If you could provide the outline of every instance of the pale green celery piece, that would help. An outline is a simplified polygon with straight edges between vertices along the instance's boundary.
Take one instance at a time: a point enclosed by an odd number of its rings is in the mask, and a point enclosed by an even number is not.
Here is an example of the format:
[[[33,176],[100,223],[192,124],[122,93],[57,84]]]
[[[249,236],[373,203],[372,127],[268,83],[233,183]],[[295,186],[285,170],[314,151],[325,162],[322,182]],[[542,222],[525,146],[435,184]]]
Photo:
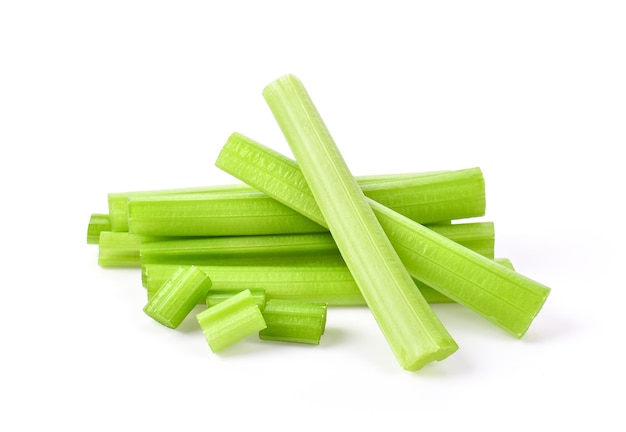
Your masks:
[[[540,310],[550,291],[547,287],[501,266],[495,267],[492,261],[464,247],[454,246],[442,236],[372,200],[367,199],[409,272],[415,279],[423,282],[448,297],[468,307],[518,337],[524,334]],[[229,150],[218,157],[218,167],[317,222],[324,223],[321,214],[298,166],[294,161],[239,134],[233,134],[225,145]],[[425,268],[421,261],[428,261],[433,264]]]
[[[158,238],[147,236],[135,235],[124,232],[104,231],[100,233],[100,238],[98,244],[98,264],[102,267],[141,267],[140,248],[143,243],[155,240]]]
[[[333,264],[325,266],[294,265],[282,266],[278,265],[268,266],[225,266],[221,265],[213,266],[198,266],[208,274],[213,282],[212,290],[223,290],[240,291],[243,287],[251,289],[264,289],[267,299],[295,299],[303,301],[321,302],[331,304],[335,306],[344,306],[365,305],[364,300],[351,274],[344,264]],[[178,266],[174,264],[147,264],[142,267],[142,281],[147,290],[149,299]]]
[[[294,233],[321,232],[324,228],[256,190],[243,193],[219,193],[129,198],[128,207],[129,215],[128,224],[130,233],[157,236],[225,236]]]
[[[302,83],[292,75],[286,75],[266,86],[263,94],[293,152],[325,221],[368,306],[401,366],[408,370],[416,370],[433,361],[444,359],[457,350],[458,346],[418,290],[376,218],[363,193],[347,166]]]
[[[242,291],[244,289],[239,290],[227,289],[210,289],[207,294],[205,302],[208,308],[216,305],[228,299]],[[264,289],[254,288],[249,290],[255,301],[255,304],[262,310],[266,307],[266,297]]]
[[[101,232],[111,231],[111,220],[108,214],[103,214],[95,213],[90,215],[90,219],[88,225],[87,240],[87,244],[98,244]]]
[[[194,264],[215,265],[216,261],[238,265],[243,263],[270,264],[298,262],[305,263],[313,261],[321,257],[339,259],[335,244],[329,232],[321,233],[238,236],[214,237],[168,240],[146,243],[141,246],[140,252],[142,264],[159,263]]]
[[[326,265],[334,261],[343,262],[330,233],[320,233],[240,236],[166,239],[159,241],[145,242],[140,245],[141,264],[161,263],[208,265],[252,265],[291,264]],[[433,225],[428,227],[447,237],[486,256],[493,257],[494,249],[494,233],[493,224],[489,222],[476,222],[448,225]]]
[[[268,327],[259,332],[259,338],[265,340],[269,340],[310,344],[319,344],[321,336],[323,335],[325,329],[327,312],[327,305],[323,303],[317,303],[286,300],[269,300],[262,314]]]
[[[213,352],[217,352],[267,327],[262,314],[253,297],[250,290],[243,290],[230,298],[197,314],[196,317],[204,333],[207,342]]]
[[[125,232],[129,231],[128,224],[128,199],[135,198],[155,196],[181,195],[232,192],[247,191],[252,189],[247,185],[239,185],[220,185],[204,187],[184,188],[161,190],[108,193],[108,200],[109,214],[111,219],[112,231]]]
[[[187,267],[179,267],[148,301],[144,308],[144,312],[158,322],[170,328],[177,328],[199,302],[203,301],[211,285],[211,280],[206,273],[194,266]]]

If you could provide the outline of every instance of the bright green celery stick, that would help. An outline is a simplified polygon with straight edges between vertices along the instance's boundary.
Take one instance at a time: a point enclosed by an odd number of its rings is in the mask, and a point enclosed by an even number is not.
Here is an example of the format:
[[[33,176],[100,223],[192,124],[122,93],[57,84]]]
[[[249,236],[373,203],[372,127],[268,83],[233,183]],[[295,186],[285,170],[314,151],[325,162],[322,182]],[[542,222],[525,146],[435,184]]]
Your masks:
[[[90,219],[88,225],[87,240],[87,244],[98,244],[101,231],[102,232],[111,231],[111,220],[108,214],[101,214],[95,213],[90,216]]]
[[[225,236],[316,232],[325,231],[322,227],[256,190],[243,193],[221,193],[129,198],[128,207],[129,215],[128,224],[130,233],[157,236]]]
[[[104,231],[100,233],[100,238],[98,244],[98,264],[102,267],[141,267],[140,248],[143,243],[159,239],[161,238],[147,236],[135,235],[123,232]]]
[[[144,308],[144,312],[158,322],[168,327],[177,328],[199,302],[204,299],[211,285],[211,280],[206,273],[194,266],[187,267],[179,267],[155,294],[149,300]]]
[[[294,75],[286,75],[265,87],[263,94],[291,148],[327,225],[365,300],[401,366],[408,370],[416,370],[433,361],[444,359],[457,350],[457,345],[416,287],[378,221],[359,186],[349,170],[304,87]]]
[[[478,254],[459,246],[417,223],[409,220],[372,200],[368,200],[385,231],[413,278],[423,282],[455,301],[468,307],[518,337],[524,334],[541,308],[549,293],[549,288],[485,258],[476,257]],[[323,217],[299,168],[294,161],[240,134],[232,134],[224,147],[229,149],[219,155],[216,165],[225,171],[317,222],[323,224]],[[432,264],[425,268],[426,261]]]
[[[330,306],[364,306],[365,302],[346,265],[332,263],[326,266],[320,265],[315,267],[309,266],[287,265],[255,266],[251,265],[233,266],[218,265],[214,266],[197,266],[211,277],[213,284],[209,294],[216,292],[233,295],[247,286],[252,292],[263,289],[268,299],[283,299],[326,303]],[[180,265],[173,264],[147,264],[142,267],[142,283],[147,289],[148,298],[151,298]],[[414,281],[428,303],[450,303],[452,300],[418,280]],[[494,260],[512,269],[511,261],[503,259]]]
[[[237,294],[244,290],[222,289],[210,289],[207,294],[205,302],[208,308],[216,305]],[[266,307],[266,299],[265,290],[260,288],[254,288],[249,290],[255,301],[255,304],[262,310]]]
[[[109,213],[111,221],[111,230],[120,232],[124,232],[128,231],[128,207],[127,203],[130,198],[135,198],[157,196],[178,195],[197,194],[251,191],[250,187],[246,185],[217,185],[215,186],[201,187],[146,191],[121,192],[108,194],[108,201]]]
[[[314,265],[320,257],[322,263],[328,263],[331,256],[340,260],[340,255],[330,233],[321,233],[216,237],[172,239],[142,243],[140,247],[141,264],[164,263],[209,265],[228,264],[234,265],[253,264],[260,265],[298,263]],[[493,222],[476,222],[444,225],[430,225],[429,228],[488,257],[493,258],[495,237]]]
[[[393,204],[388,198],[398,205],[397,210],[411,218],[418,215],[421,223],[428,223],[442,218],[459,219],[484,215],[485,207],[484,180],[481,171],[475,168],[461,171],[391,174],[356,177],[367,196],[369,188],[377,200],[389,206]],[[231,193],[248,193],[254,190],[249,185],[224,185],[208,187],[119,193],[109,193],[108,198],[112,231],[128,231],[128,201],[149,198],[159,198],[179,196],[204,195]],[[448,191],[444,202],[438,202],[436,196],[442,194],[433,192],[442,191],[450,181],[456,182],[456,187]],[[397,193],[404,198],[394,197]],[[383,183],[390,183],[386,187]]]
[[[267,299],[289,299],[327,303],[336,306],[342,306],[365,305],[364,299],[361,294],[345,264],[331,264],[312,266],[307,265],[269,266],[226,266],[222,265],[212,266],[197,266],[209,275],[213,283],[212,290],[224,290],[239,291],[243,288],[256,289],[264,289]],[[150,299],[168,277],[174,272],[178,265],[174,264],[147,264],[142,267],[142,281],[147,290],[148,297]]]
[[[275,299],[268,301],[265,308],[262,313],[268,327],[259,332],[259,339],[268,340],[312,344],[319,344],[321,337],[325,330],[327,310],[327,305],[323,303],[317,303]]]
[[[196,317],[203,331],[208,344],[213,352],[217,352],[247,337],[264,329],[266,325],[260,309],[255,302],[250,290],[244,290],[228,299],[197,314]]]

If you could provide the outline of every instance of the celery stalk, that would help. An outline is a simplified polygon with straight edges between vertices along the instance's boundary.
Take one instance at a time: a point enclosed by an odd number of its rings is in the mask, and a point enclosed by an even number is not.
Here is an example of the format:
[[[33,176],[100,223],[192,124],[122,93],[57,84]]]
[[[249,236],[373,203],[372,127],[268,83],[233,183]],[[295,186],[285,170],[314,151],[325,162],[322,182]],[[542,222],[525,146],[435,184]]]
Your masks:
[[[415,285],[375,216],[362,191],[349,170],[304,87],[296,77],[288,74],[265,87],[263,94],[296,157],[300,167],[333,237],[368,306],[402,367],[408,370],[416,370],[433,361],[444,359],[457,350],[457,345],[432,310]]]
[[[108,205],[112,231],[123,232],[128,231],[128,200],[134,198],[158,196],[179,195],[217,193],[245,191],[251,191],[250,187],[246,185],[219,185],[215,186],[188,188],[170,189],[164,190],[142,191],[123,192],[111,193],[108,194]]]
[[[338,263],[341,259],[335,243],[329,232],[322,233],[239,236],[165,239],[158,241],[144,242],[140,244],[140,258],[142,264],[161,263],[208,265],[268,265],[274,263],[288,264],[297,263],[314,265],[318,262],[329,263],[333,257]],[[484,222],[442,225],[429,225],[429,228],[449,238],[486,256],[493,258],[495,237],[493,223]]]
[[[453,246],[454,243],[372,200],[368,199],[369,203],[410,274],[417,280],[421,281],[457,302],[466,306],[518,337],[523,336],[545,301],[550,288],[501,266],[494,266],[493,262],[464,247]],[[317,222],[323,224],[323,218],[300,169],[292,160],[240,134],[232,134],[225,146],[229,149],[218,157],[216,166]],[[431,262],[427,269],[422,261]],[[277,165],[281,169],[272,171]]]
[[[98,243],[98,264],[102,267],[138,267],[141,265],[140,248],[143,242],[151,240],[156,238],[130,234],[125,232],[104,231],[100,233],[100,239]]]
[[[211,285],[211,280],[203,271],[193,265],[189,267],[179,267],[149,300],[144,308],[144,312],[158,322],[168,327],[177,328],[199,302],[204,299]]]
[[[325,330],[327,310],[327,305],[323,303],[317,303],[275,299],[268,301],[265,308],[262,312],[267,328],[259,332],[259,339],[268,340],[312,344],[319,344],[321,337]]]
[[[87,240],[87,244],[98,244],[101,231],[102,232],[111,231],[111,219],[108,214],[93,213],[95,214],[91,214],[90,219],[88,225]]]
[[[129,198],[128,207],[129,216],[128,221],[129,233],[136,234],[158,236],[222,236],[268,234],[319,232],[325,230],[317,224],[263,194],[256,191],[241,193],[228,193],[196,194]]]
[[[207,342],[213,352],[217,352],[248,336],[263,330],[266,326],[265,322],[260,310],[251,294],[250,290],[244,290],[230,298],[197,314],[196,317],[204,333]]]

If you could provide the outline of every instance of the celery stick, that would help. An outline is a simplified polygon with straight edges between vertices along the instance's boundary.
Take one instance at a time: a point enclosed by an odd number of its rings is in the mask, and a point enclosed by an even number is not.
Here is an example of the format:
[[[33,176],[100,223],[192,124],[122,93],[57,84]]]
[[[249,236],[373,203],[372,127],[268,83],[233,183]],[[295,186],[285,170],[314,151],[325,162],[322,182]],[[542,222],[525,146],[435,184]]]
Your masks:
[[[415,285],[376,218],[362,191],[354,179],[301,82],[295,76],[287,75],[268,85],[264,90],[263,94],[299,163],[300,167],[333,237],[368,306],[402,367],[408,370],[417,370],[429,362],[446,358],[459,348],[432,310]]]
[[[391,174],[363,176],[356,178],[367,196],[372,189],[371,195],[377,200],[412,218],[417,217],[419,222],[428,223],[446,218],[446,214],[452,219],[459,219],[484,215],[485,208],[484,182],[481,171],[475,168],[461,171]],[[183,195],[189,197],[195,195],[203,196],[226,193],[237,194],[246,194],[255,190],[247,185],[223,185],[209,187],[116,193],[109,193],[108,198],[112,231],[128,231],[128,204],[129,200],[135,200],[173,197]],[[454,180],[455,187],[445,193],[445,201],[439,202],[438,197],[442,193],[433,193],[446,188],[446,183]],[[402,195],[403,199],[393,198],[394,193]],[[394,201],[399,207],[393,207]]]
[[[268,301],[265,308],[262,313],[268,327],[259,332],[259,339],[268,340],[312,344],[319,344],[321,336],[324,332],[326,323],[327,305],[323,303],[317,303],[275,299]]]
[[[198,194],[129,198],[128,207],[129,215],[128,224],[130,233],[157,236],[225,236],[316,232],[325,231],[322,227],[263,194],[256,191],[242,193],[228,193]]]
[[[244,290],[222,289],[210,289],[207,293],[206,300],[205,300],[207,307],[211,307],[216,305],[237,294]],[[266,295],[264,289],[254,288],[249,290],[255,301],[255,304],[262,310],[266,307]]]
[[[266,326],[264,319],[259,308],[256,304],[250,290],[244,290],[230,298],[197,314],[196,317],[204,333],[207,342],[213,352],[217,352],[246,337],[263,330]]]
[[[412,277],[423,282],[450,298],[468,307],[518,337],[524,334],[541,308],[549,293],[549,288],[509,269],[497,267],[487,258],[476,258],[477,254],[464,247],[452,247],[450,241],[417,223],[407,219],[372,200],[368,200],[392,243]],[[239,134],[233,134],[225,145],[230,147],[233,142],[239,156],[231,159],[232,151],[219,155],[217,166],[322,225],[323,219],[300,170],[294,161]],[[432,263],[427,269],[421,263],[427,259]],[[274,166],[279,166],[280,170],[272,172]]]
[[[245,191],[251,191],[250,187],[246,185],[220,185],[216,186],[200,187],[149,191],[141,191],[110,193],[108,195],[108,205],[112,231],[124,232],[128,231],[128,200],[132,198],[148,197],[153,196],[181,195],[232,192]]]
[[[149,241],[157,238],[130,234],[125,232],[104,231],[100,233],[100,239],[98,245],[98,264],[102,267],[139,267],[141,264],[140,253],[140,249],[142,242]]]
[[[98,244],[101,231],[102,232],[107,231],[111,231],[111,219],[108,214],[99,214],[95,213],[90,216],[90,219],[88,225],[87,240],[87,244]]]
[[[274,263],[288,264],[297,263],[315,265],[317,261],[327,265],[333,256],[337,262],[342,260],[330,233],[321,233],[215,237],[167,239],[142,243],[140,247],[141,264],[162,263],[208,265],[268,265]],[[429,225],[430,228],[451,239],[484,255],[493,258],[494,250],[494,233],[493,222],[477,222],[446,225]]]
[[[339,306],[365,305],[365,302],[351,274],[345,265],[332,264],[325,266],[292,265],[284,266],[277,265],[269,266],[203,266],[197,266],[209,275],[213,283],[212,290],[229,290],[239,291],[243,288],[256,289],[264,289],[268,299],[295,299],[303,301],[321,302]],[[148,298],[151,298],[167,278],[174,272],[178,265],[174,264],[147,264],[142,267],[142,281],[147,290]]]
[[[179,267],[148,302],[144,308],[144,312],[158,322],[168,327],[177,328],[198,303],[204,299],[211,285],[211,280],[204,272],[197,267],[192,266],[188,267]]]

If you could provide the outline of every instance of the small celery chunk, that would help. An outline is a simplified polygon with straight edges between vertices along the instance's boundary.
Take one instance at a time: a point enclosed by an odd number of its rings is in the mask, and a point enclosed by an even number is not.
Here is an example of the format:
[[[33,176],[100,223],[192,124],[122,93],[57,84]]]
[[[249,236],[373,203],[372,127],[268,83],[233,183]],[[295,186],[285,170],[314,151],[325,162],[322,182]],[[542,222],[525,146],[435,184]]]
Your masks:
[[[98,244],[101,232],[111,231],[112,226],[111,223],[111,219],[108,214],[103,214],[95,213],[90,215],[90,219],[88,225],[87,240],[87,244]]]
[[[204,333],[207,343],[213,352],[217,352],[267,327],[262,314],[254,299],[250,290],[246,289],[214,306],[210,307],[196,315],[196,317]]]
[[[144,308],[144,312],[158,322],[168,327],[177,328],[193,309],[207,293],[212,283],[208,275],[198,268],[194,266],[188,267],[179,267],[148,302]]]
[[[321,336],[324,332],[326,323],[327,307],[325,303],[304,302],[289,300],[272,299],[268,301],[265,308],[262,313],[267,325],[267,328],[259,332],[259,338],[265,340],[269,340],[302,343],[309,344],[319,344]]]

